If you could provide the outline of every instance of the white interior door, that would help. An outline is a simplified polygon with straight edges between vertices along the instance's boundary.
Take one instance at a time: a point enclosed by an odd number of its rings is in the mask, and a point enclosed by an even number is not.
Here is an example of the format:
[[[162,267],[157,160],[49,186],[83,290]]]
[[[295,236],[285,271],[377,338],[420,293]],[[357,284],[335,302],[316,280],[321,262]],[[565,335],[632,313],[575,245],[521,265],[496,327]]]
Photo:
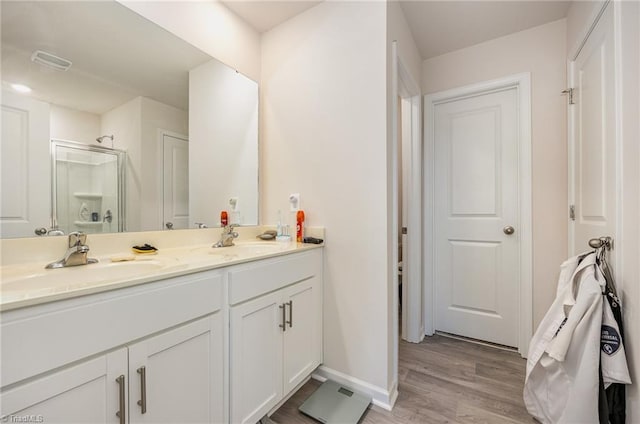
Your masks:
[[[590,249],[588,245],[588,239],[604,236],[614,237],[616,221],[616,204],[615,189],[616,167],[615,154],[616,150],[615,113],[613,11],[609,4],[576,59],[572,64],[572,85],[574,89],[573,99],[575,104],[570,107],[574,124],[572,179],[575,213],[570,249],[573,255]]]
[[[1,188],[2,198],[0,205],[0,238],[35,236],[34,229],[42,227],[49,228],[51,211],[51,174],[49,138],[49,104],[3,90],[1,107],[2,111],[0,153]]]
[[[516,87],[482,93],[436,104],[434,108],[434,202],[434,303],[434,325],[437,330],[510,346],[518,346],[520,260],[518,150],[519,141],[518,116],[518,93]]]
[[[174,229],[184,229],[189,227],[189,189],[188,185],[189,176],[188,161],[189,157],[188,148],[189,150],[188,141],[184,138],[180,138],[167,134],[163,134],[163,224],[164,228],[168,228],[167,223]]]

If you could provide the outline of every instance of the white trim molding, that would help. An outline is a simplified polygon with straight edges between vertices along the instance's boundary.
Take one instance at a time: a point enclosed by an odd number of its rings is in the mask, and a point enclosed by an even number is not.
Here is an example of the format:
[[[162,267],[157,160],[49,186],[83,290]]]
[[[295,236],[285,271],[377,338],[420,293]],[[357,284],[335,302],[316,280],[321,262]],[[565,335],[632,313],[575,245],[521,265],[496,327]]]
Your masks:
[[[327,380],[332,380],[353,390],[364,395],[371,397],[373,404],[386,410],[391,411],[398,397],[398,391],[397,382],[394,383],[390,390],[386,390],[377,386],[322,365],[311,375],[313,379],[323,382]]]
[[[426,336],[435,333],[433,300],[434,286],[434,242],[433,238],[434,220],[434,153],[435,149],[434,134],[434,108],[437,104],[516,87],[518,95],[519,129],[519,179],[520,249],[519,329],[518,350],[522,357],[526,357],[533,331],[532,235],[532,199],[531,130],[531,73],[523,73],[431,94],[425,95],[424,136],[425,140],[424,151],[424,201],[425,219],[423,228],[424,246],[424,319]]]
[[[404,65],[400,57],[396,56],[397,60],[399,97],[408,101],[409,107],[407,111],[401,111],[410,115],[411,126],[410,133],[410,151],[402,151],[403,172],[408,172],[407,187],[403,187],[406,203],[407,225],[406,245],[403,251],[403,271],[402,290],[403,294],[402,323],[402,339],[414,343],[420,343],[424,337],[422,294],[423,271],[422,262],[422,220],[423,214],[422,191],[422,171],[423,167],[422,158],[422,115],[421,111],[422,101],[421,90]],[[393,102],[393,116],[398,117],[398,102]],[[399,145],[397,126],[394,130],[394,143]],[[394,193],[394,197],[398,198],[398,193]],[[397,183],[393,189],[398,190]]]

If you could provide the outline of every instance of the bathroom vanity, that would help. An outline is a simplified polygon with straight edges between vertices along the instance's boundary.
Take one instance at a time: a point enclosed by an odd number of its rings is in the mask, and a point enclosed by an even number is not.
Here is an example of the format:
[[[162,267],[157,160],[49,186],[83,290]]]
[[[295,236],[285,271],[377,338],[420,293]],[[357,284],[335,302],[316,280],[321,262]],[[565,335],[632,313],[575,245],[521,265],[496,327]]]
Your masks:
[[[40,277],[42,271],[27,264],[3,267],[1,324],[2,348],[0,404],[2,416],[27,417],[44,422],[132,423],[136,422],[209,423],[255,423],[304,382],[322,361],[322,248],[314,245],[243,242],[232,248],[211,249],[210,245],[162,249],[158,255],[122,263],[111,263],[105,258],[99,264],[47,271],[49,277]]]

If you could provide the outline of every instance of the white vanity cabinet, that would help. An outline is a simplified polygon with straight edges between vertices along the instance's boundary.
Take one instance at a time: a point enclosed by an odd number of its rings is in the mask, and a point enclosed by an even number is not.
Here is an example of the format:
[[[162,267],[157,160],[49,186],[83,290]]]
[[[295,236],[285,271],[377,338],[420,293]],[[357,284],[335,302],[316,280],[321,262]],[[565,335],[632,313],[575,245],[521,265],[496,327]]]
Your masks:
[[[224,380],[222,308],[223,272],[211,271],[146,284],[135,287],[6,312],[2,316],[2,389],[0,393],[0,415],[10,422],[25,422],[23,417],[48,423],[223,423],[223,398]]]
[[[44,423],[222,423],[221,383],[223,376],[221,351],[216,353],[215,340],[222,340],[220,314],[215,314],[117,350],[63,369],[8,390],[2,393],[2,416],[13,416],[19,422],[20,417],[41,417]]]
[[[183,275],[121,287],[4,311],[0,315],[0,420],[11,422],[148,424],[165,423],[255,423],[305,381],[322,361],[322,248],[308,248],[269,258],[249,260]]]
[[[232,423],[255,423],[272,409],[286,396],[309,376],[322,361],[322,255],[321,249],[238,268],[229,272],[230,326],[230,380],[231,396],[230,419]]]
[[[123,348],[74,365],[54,373],[17,386],[2,393],[1,398],[2,418],[3,422],[87,423],[119,423],[119,418],[115,415],[120,409],[120,390],[123,390],[124,400],[128,399],[126,381],[121,380],[121,385],[116,381],[119,376],[127,374],[127,349]]]
[[[222,352],[220,348],[223,339],[220,314],[215,314],[139,342],[128,347],[128,383],[129,389],[130,423],[219,423],[223,421],[222,388]]]

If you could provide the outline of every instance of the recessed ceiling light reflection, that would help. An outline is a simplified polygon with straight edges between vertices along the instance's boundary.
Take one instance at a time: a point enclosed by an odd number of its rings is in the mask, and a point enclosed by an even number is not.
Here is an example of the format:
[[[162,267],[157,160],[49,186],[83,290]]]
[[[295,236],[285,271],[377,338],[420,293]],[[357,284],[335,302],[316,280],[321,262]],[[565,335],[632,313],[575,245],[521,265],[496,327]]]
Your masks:
[[[31,88],[25,85],[21,84],[11,84],[11,87],[16,91],[20,93],[29,93],[33,90]]]

